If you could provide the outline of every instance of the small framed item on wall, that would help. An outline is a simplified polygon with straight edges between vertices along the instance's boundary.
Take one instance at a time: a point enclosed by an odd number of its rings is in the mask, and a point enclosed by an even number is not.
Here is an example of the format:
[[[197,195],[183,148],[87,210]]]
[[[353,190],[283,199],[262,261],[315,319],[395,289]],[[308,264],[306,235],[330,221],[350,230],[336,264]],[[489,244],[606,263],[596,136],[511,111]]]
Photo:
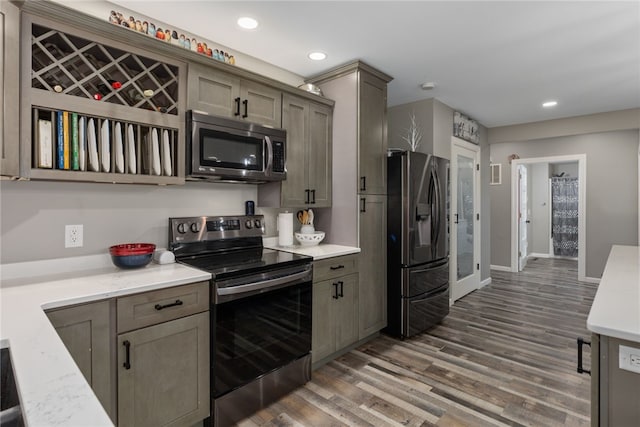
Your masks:
[[[454,112],[453,131],[454,136],[465,140],[475,144],[479,144],[479,127],[478,122],[458,112]]]

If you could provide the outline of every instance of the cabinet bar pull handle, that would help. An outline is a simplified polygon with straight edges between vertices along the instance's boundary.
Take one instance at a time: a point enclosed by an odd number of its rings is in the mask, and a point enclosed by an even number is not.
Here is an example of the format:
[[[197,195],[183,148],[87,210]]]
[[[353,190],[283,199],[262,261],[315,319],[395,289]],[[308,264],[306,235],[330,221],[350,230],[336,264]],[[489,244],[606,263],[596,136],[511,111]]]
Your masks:
[[[310,190],[312,195],[312,199],[310,203],[313,204],[317,203],[316,202],[315,197],[316,190],[314,189],[312,190]]]
[[[248,116],[248,100],[246,99],[242,101],[242,103],[244,107],[244,114],[242,116],[243,118],[247,118]]]
[[[366,176],[361,176],[363,177],[360,177],[361,184],[360,187],[360,191],[366,191]]]
[[[125,348],[125,361],[123,365],[123,367],[127,370],[131,369],[130,360],[130,342],[126,339],[123,343],[123,344]]]
[[[310,202],[310,191],[309,189],[305,189],[305,204],[309,204]]]
[[[334,282],[333,284],[334,288],[334,295],[332,297],[333,299],[337,299],[339,298],[338,293],[338,283]]]
[[[159,311],[160,310],[171,307],[183,305],[183,303],[181,300],[177,299],[175,302],[163,305],[157,304],[155,305],[155,309]]]
[[[239,116],[240,114],[240,101],[241,99],[242,98],[238,97],[234,99],[236,106],[236,110],[234,114],[235,116]]]
[[[458,222],[458,214],[456,214],[458,213],[454,214],[455,219],[454,222],[456,224],[458,224],[459,220]]]
[[[589,370],[583,369],[583,354],[582,349],[583,345],[586,345],[591,346],[591,342],[584,341],[583,338],[577,338],[577,358],[578,356],[577,365],[577,372],[581,374],[584,373],[591,375],[591,371]]]
[[[365,213],[366,211],[366,198],[361,198],[360,201],[361,206],[360,207],[360,211],[361,213]]]
[[[345,266],[343,265],[339,265],[337,266],[330,266],[330,270],[337,270],[345,268]]]
[[[343,281],[340,281],[338,282],[340,286],[340,292],[339,296],[342,297],[344,297],[343,286],[344,285]]]

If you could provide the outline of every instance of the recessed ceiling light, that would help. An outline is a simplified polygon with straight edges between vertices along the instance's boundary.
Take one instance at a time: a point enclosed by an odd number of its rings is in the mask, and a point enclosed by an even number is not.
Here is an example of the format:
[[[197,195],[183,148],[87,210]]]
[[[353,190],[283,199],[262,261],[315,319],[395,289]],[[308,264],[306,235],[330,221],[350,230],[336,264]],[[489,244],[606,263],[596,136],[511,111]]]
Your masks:
[[[321,52],[310,52],[308,56],[310,59],[318,61],[326,59],[327,55],[325,53]]]
[[[257,28],[258,26],[258,22],[254,18],[248,17],[242,17],[237,20],[237,24],[242,28],[251,30]]]
[[[546,102],[545,102],[541,105],[545,108],[549,108],[554,107],[559,103],[556,101],[548,101]]]

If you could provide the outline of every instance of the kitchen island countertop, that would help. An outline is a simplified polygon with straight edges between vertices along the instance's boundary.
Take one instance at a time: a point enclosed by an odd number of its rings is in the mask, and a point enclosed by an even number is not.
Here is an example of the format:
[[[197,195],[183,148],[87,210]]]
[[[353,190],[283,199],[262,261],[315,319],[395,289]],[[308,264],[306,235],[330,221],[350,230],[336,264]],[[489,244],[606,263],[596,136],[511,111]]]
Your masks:
[[[142,269],[132,270],[120,270],[112,265],[108,255],[92,256],[10,264],[0,266],[2,277],[0,288],[0,342],[10,349],[25,424],[31,426],[112,426],[112,423],[50,322],[44,310],[107,299],[119,296],[186,284],[210,279],[211,274],[176,263],[161,265],[152,263]]]
[[[352,254],[360,253],[360,248],[349,246],[330,244],[321,244],[313,246],[303,246],[299,245],[285,246],[278,246],[278,237],[265,237],[263,240],[263,244],[265,248],[273,249],[288,252],[310,256],[315,260],[323,259]]]
[[[590,331],[599,334],[640,343],[640,247],[634,246],[628,246],[614,245],[611,250],[587,320],[587,326]]]

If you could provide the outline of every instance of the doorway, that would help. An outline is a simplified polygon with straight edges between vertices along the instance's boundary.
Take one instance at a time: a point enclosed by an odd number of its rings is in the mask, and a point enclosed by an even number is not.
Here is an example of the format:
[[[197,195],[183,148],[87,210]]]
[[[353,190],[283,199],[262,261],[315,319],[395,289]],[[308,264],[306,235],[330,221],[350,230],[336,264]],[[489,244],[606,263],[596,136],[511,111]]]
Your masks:
[[[450,293],[451,303],[471,292],[479,288],[480,282],[479,262],[480,258],[480,224],[479,220],[480,204],[480,175],[479,166],[480,147],[457,138],[453,136],[452,141],[451,176],[450,221],[451,254],[450,259],[450,279],[451,289]]]
[[[575,257],[577,248],[578,270],[578,280],[585,281],[586,189],[586,154],[523,159],[516,159],[512,162],[511,257],[511,272],[519,272],[525,267],[527,256],[550,257]],[[535,191],[545,185],[546,194],[540,199],[540,191]],[[546,231],[546,241],[541,238],[540,227]],[[531,240],[532,234],[534,241],[533,246]],[[555,192],[555,197],[550,196]]]

